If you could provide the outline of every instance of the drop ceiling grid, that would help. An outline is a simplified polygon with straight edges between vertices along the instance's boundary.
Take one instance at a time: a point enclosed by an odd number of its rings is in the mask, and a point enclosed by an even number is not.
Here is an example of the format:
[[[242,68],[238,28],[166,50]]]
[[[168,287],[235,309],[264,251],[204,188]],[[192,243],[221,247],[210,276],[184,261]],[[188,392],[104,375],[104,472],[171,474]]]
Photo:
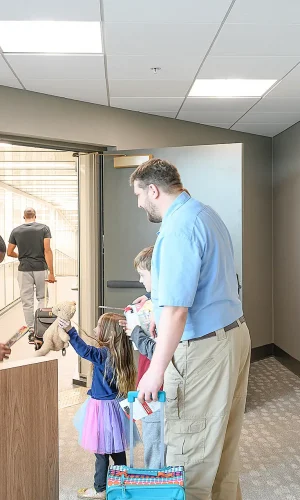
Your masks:
[[[108,105],[106,82],[108,82],[112,106],[190,121],[266,135],[275,135],[300,120],[300,67],[296,65],[300,62],[300,2],[293,2],[289,9],[281,0],[251,0],[210,0],[187,0],[183,3],[179,0],[152,0],[102,0],[104,19],[105,55],[61,55],[5,54],[0,59],[0,84],[50,94],[73,99]],[[1,7],[0,20],[31,20],[35,18],[65,21],[100,21],[100,0],[87,0],[83,10],[81,0],[66,0],[62,3],[57,0],[47,4],[38,0],[28,0],[25,4],[20,0],[16,0]],[[279,80],[279,84],[263,99],[209,99],[188,98],[187,94],[195,78],[255,78]],[[162,70],[155,75],[150,68],[158,65]],[[105,69],[104,56],[108,62]]]

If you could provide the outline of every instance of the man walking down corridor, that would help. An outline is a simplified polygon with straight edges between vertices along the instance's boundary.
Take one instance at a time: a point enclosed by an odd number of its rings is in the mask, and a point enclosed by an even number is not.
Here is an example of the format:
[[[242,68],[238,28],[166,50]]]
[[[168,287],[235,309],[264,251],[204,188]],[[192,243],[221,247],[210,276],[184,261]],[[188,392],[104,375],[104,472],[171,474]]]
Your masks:
[[[10,235],[7,255],[14,258],[18,258],[20,263],[18,269],[18,280],[25,321],[30,330],[29,337],[29,343],[34,343],[34,284],[36,288],[36,296],[39,308],[44,307],[45,295],[45,280],[51,283],[55,282],[53,266],[53,256],[50,244],[51,234],[49,227],[44,224],[36,222],[36,211],[32,208],[26,208],[24,212],[24,217],[25,223],[15,228]],[[18,253],[14,252],[16,247],[18,248]],[[47,269],[49,273],[47,278]]]

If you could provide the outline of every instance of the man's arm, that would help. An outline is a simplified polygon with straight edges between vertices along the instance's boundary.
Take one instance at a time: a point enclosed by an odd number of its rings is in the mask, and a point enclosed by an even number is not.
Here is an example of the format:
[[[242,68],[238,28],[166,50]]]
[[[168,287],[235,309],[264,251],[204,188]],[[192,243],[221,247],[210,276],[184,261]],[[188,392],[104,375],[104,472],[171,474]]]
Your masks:
[[[18,254],[14,251],[17,245],[17,243],[14,234],[14,230],[13,230],[10,235],[9,239],[9,243],[7,251],[7,254],[9,257],[18,258]]]
[[[4,260],[6,251],[6,245],[2,237],[0,235],[0,263]]]
[[[50,283],[54,283],[56,281],[55,279],[53,265],[53,253],[50,244],[50,238],[44,238],[44,252],[45,258],[49,271],[48,280]]]
[[[187,319],[188,309],[193,305],[200,277],[202,253],[202,243],[192,235],[188,236],[183,232],[175,232],[167,235],[161,243],[159,261],[160,272],[158,283],[158,306],[163,308],[159,321],[156,348],[149,368],[139,383],[139,400],[151,401],[151,394],[153,400],[157,400],[157,393],[163,382],[164,373],[182,337]]]
[[[7,251],[7,254],[9,257],[18,258],[18,254],[14,251],[16,247],[16,245],[11,243],[9,243]]]

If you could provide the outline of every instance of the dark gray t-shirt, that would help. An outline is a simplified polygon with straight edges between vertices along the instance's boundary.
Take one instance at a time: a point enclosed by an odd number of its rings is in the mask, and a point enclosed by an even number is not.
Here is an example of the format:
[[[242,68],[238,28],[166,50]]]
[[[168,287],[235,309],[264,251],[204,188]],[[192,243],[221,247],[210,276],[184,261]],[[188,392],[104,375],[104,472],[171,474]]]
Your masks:
[[[40,223],[34,222],[32,223],[22,224],[13,230],[9,239],[9,243],[17,246],[18,250],[20,264],[19,265],[19,271],[39,271],[48,269],[44,253],[44,238],[51,238],[51,233],[49,227]]]

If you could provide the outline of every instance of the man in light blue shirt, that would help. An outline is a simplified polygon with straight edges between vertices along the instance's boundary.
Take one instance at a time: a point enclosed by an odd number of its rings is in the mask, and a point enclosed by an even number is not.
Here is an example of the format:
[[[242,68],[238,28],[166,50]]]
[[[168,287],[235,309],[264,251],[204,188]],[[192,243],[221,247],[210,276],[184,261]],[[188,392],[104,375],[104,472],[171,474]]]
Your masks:
[[[167,395],[166,421],[167,465],[185,465],[186,477],[187,500],[208,500],[212,495],[213,500],[240,500],[238,446],[242,424],[246,398],[250,356],[250,339],[238,295],[231,237],[221,218],[209,207],[190,197],[184,190],[176,167],[163,160],[154,159],[138,167],[131,177],[131,183],[138,198],[138,207],[144,208],[150,222],[162,223],[154,249],[152,264],[152,298],[158,334],[156,349],[149,369],[139,383],[139,400],[157,399],[157,393],[163,382]]]
[[[183,191],[175,200],[164,216],[161,228],[158,234],[152,261],[152,279],[154,284],[152,290],[152,300],[155,307],[155,318],[158,325],[163,306],[184,306],[188,308],[187,320],[181,340],[188,340],[197,338],[230,324],[242,315],[242,307],[237,292],[236,274],[234,266],[232,242],[226,227],[217,214],[209,207],[193,199]]]

